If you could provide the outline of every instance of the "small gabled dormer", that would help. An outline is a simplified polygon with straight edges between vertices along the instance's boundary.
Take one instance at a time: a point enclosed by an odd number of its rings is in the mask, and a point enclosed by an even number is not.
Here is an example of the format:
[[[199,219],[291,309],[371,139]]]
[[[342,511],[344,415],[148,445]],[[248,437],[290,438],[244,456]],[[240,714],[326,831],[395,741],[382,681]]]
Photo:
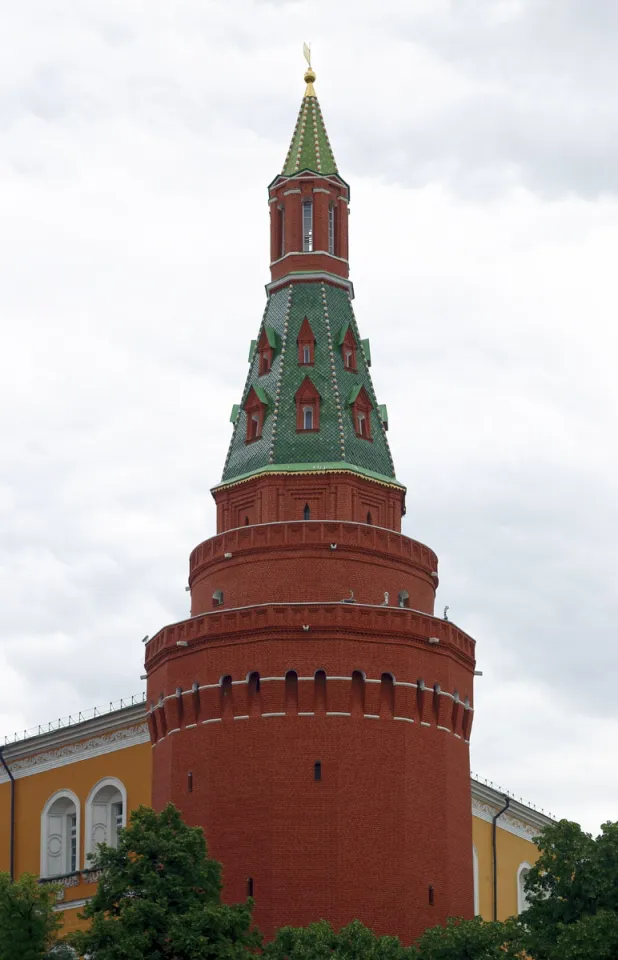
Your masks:
[[[296,410],[296,428],[297,432],[317,432],[319,429],[320,407],[320,395],[317,389],[309,377],[307,375],[295,394]]]
[[[312,329],[306,316],[304,317],[297,340],[298,350],[298,362],[299,366],[313,366],[315,361],[315,338]]]
[[[250,390],[245,402],[244,407],[246,414],[247,425],[246,432],[246,442],[249,443],[261,439],[264,422],[268,408],[268,398],[264,390],[258,385],[254,385]]]
[[[270,372],[278,344],[278,339],[276,331],[270,325],[265,325],[263,329],[257,344],[257,350],[259,357],[259,375],[261,376]]]
[[[353,389],[350,395],[349,402],[352,414],[355,432],[358,437],[371,441],[372,440],[371,429],[371,413],[373,406],[365,387],[361,385],[357,385]]]
[[[357,343],[350,323],[344,325],[341,330],[338,341],[341,350],[341,354],[344,368],[352,372],[357,372]]]

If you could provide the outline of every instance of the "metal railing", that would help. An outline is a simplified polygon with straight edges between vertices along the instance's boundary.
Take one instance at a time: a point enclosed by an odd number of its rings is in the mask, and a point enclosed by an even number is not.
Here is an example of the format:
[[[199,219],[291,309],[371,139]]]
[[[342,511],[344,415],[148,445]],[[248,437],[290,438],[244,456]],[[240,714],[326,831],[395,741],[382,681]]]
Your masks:
[[[35,726],[31,728],[16,732],[11,736],[4,736],[4,746],[19,742],[38,736],[70,727],[94,718],[104,716],[113,712],[146,702],[146,694],[144,690],[141,695],[133,695],[129,698],[125,698],[70,715],[50,722],[46,724]]]
[[[536,806],[536,805],[518,796],[510,790],[506,790],[486,778],[483,778],[471,771],[470,775],[472,779],[479,783],[489,787],[499,793],[503,796],[507,796],[514,800],[531,809],[542,814],[552,820],[559,819],[552,813]]]

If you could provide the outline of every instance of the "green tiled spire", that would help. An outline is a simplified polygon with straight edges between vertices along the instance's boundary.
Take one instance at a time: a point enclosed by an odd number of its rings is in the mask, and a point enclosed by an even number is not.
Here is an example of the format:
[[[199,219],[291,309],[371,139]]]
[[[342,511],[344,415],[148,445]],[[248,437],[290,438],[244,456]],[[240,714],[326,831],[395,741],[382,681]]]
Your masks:
[[[271,470],[324,470],[349,468],[363,474],[397,484],[385,428],[386,407],[378,404],[369,372],[369,359],[359,334],[348,290],[317,281],[299,284],[290,284],[275,291],[269,297],[258,337],[258,343],[263,330],[270,328],[277,334],[277,345],[269,372],[260,375],[260,351],[253,351],[248,375],[239,409],[235,408],[234,430],[221,482],[229,482],[248,475]],[[297,432],[295,394],[308,375],[320,398],[320,426],[316,432]],[[268,398],[261,438],[247,443],[247,415],[243,407],[252,388]],[[371,441],[356,435],[351,404],[363,387],[373,407],[370,413]],[[313,366],[299,365],[298,338],[306,317],[315,340]],[[356,372],[345,368],[340,343],[348,328],[356,341]]]
[[[327,175],[338,174],[337,167],[327,133],[320,107],[313,86],[315,74],[311,68],[304,74],[307,87],[301,105],[289,150],[282,171],[283,176],[291,176],[303,170],[310,170]]]

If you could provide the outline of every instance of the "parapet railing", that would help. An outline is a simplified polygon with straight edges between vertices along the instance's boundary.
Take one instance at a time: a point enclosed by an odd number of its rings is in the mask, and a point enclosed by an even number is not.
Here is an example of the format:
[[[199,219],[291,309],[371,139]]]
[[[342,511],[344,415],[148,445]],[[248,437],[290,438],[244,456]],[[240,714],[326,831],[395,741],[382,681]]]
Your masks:
[[[56,720],[21,731],[16,732],[11,736],[4,736],[4,746],[70,727],[85,721],[106,715],[122,709],[141,704],[146,702],[146,692],[115,701],[70,715]]]

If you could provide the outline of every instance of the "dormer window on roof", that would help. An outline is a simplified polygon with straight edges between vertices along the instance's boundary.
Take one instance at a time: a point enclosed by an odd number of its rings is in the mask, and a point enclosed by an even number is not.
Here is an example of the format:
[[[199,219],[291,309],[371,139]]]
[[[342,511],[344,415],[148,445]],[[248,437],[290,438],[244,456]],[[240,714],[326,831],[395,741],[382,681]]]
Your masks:
[[[264,422],[268,408],[268,398],[264,390],[259,385],[255,385],[250,390],[244,405],[244,409],[246,413],[246,444],[261,439]]]
[[[306,316],[304,317],[297,339],[298,351],[298,363],[302,366],[313,366],[315,358],[315,338],[312,329]]]
[[[357,385],[353,389],[349,399],[349,403],[351,408],[355,432],[357,437],[372,441],[371,422],[371,413],[373,406],[365,387],[361,385]]]
[[[259,356],[259,377],[269,373],[271,369],[273,360],[277,349],[278,339],[276,332],[271,326],[265,324],[257,344],[257,349]]]
[[[350,324],[348,323],[342,329],[339,336],[339,345],[341,349],[342,358],[345,369],[355,372],[357,371],[357,345],[355,337]]]
[[[295,394],[296,408],[296,426],[297,432],[317,432],[319,429],[320,401],[320,395],[317,389],[309,377],[307,375]]]

